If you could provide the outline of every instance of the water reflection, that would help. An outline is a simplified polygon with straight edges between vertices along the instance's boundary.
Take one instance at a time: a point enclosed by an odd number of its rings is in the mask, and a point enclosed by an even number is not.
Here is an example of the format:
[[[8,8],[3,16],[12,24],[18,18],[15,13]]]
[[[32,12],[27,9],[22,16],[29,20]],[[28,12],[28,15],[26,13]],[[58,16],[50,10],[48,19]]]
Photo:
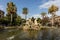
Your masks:
[[[14,40],[18,40],[16,39],[21,40],[36,40],[38,35],[37,36],[38,32],[39,31],[33,30],[26,30],[24,31],[15,37]]]
[[[38,31],[34,30],[19,30],[13,29],[15,30],[7,30],[0,32],[0,40],[60,40],[60,29],[42,29]]]

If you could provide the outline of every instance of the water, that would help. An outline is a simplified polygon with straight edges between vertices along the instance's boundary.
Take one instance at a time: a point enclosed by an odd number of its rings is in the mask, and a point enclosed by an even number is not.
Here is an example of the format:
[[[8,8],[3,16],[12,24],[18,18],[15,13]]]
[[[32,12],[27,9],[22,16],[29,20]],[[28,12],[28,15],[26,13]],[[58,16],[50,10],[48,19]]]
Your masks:
[[[8,30],[0,31],[0,40],[60,40],[60,29],[42,29],[38,31],[34,30],[20,30],[14,29],[10,29]]]

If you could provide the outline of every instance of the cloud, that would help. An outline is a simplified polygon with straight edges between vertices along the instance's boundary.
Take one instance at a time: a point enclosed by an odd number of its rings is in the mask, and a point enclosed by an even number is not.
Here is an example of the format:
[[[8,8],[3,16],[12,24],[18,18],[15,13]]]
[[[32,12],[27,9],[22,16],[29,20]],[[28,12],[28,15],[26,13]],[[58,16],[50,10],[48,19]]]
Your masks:
[[[59,7],[59,11],[56,12],[56,15],[60,16],[60,9]]]
[[[21,13],[19,14],[21,17],[21,18],[25,19],[25,15]],[[30,14],[29,14],[26,15],[28,20],[30,18]]]
[[[30,17],[38,18],[41,18],[41,15],[39,14],[35,14]]]
[[[4,6],[2,5],[0,5],[0,10],[4,10]]]
[[[20,16],[23,18],[25,18],[25,15],[21,13]]]
[[[59,7],[60,7],[60,0],[53,0],[55,1],[51,0],[39,6],[40,10],[42,8],[48,8],[53,4]]]
[[[49,0],[49,1],[41,5],[39,5],[39,8],[42,9],[48,9],[51,5],[55,5],[58,6],[59,10],[55,13],[58,15],[60,15],[60,0]]]

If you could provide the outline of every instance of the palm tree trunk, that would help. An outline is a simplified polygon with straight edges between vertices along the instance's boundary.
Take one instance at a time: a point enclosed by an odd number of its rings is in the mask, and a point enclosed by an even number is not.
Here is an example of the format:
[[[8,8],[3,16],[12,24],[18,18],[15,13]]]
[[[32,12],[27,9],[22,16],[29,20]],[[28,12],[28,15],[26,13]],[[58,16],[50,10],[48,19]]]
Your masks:
[[[53,16],[52,18],[52,28],[54,23],[53,20]]]
[[[54,25],[54,14],[52,12],[52,28]]]
[[[25,21],[27,19],[27,15],[25,15]]]
[[[11,24],[12,22],[12,13],[11,15]]]

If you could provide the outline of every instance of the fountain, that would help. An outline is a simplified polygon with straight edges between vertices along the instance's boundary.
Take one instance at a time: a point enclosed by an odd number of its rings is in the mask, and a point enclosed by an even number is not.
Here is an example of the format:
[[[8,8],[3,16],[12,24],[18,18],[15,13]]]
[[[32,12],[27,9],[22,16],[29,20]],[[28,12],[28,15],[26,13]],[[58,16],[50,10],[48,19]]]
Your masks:
[[[31,20],[32,19],[30,19],[26,21],[25,26],[23,26],[23,29],[31,29],[38,30],[39,28],[37,21],[37,19],[34,20],[34,24]]]

